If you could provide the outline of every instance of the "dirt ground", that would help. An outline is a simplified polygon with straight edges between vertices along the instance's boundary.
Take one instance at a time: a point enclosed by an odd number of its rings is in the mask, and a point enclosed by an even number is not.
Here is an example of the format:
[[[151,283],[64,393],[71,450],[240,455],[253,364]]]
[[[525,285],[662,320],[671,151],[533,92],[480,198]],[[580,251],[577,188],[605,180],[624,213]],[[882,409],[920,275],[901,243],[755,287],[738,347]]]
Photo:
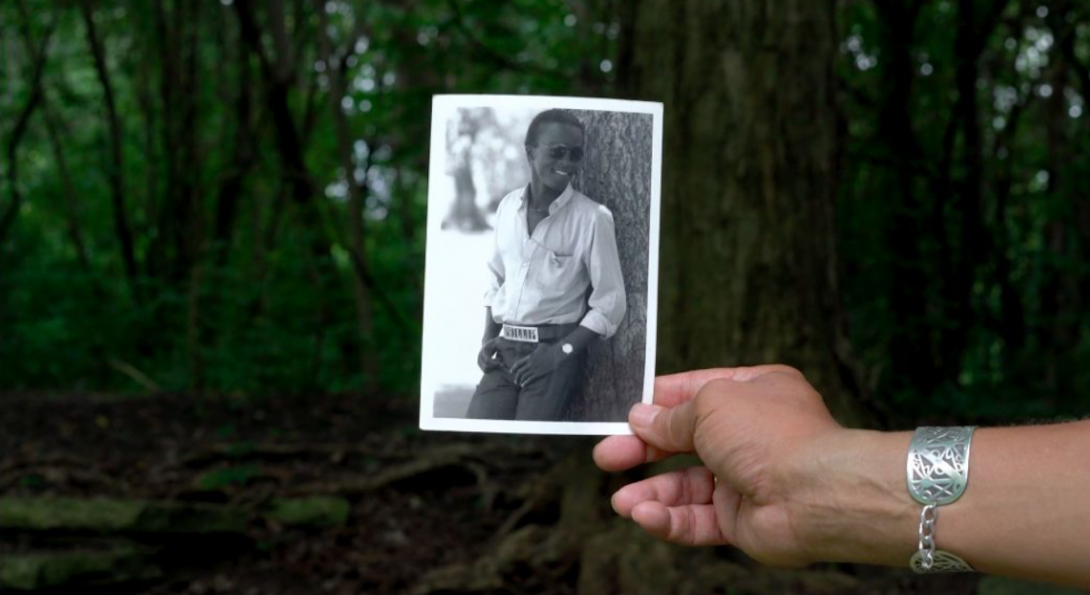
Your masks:
[[[256,506],[272,497],[324,494],[346,499],[351,508],[345,524],[321,529],[290,527],[256,517],[236,543],[190,543],[173,547],[163,576],[93,589],[79,584],[60,586],[50,592],[221,595],[292,594],[587,593],[638,592],[689,593],[975,593],[977,577],[947,577],[923,582],[909,573],[835,566],[790,573],[761,569],[730,549],[700,552],[659,544],[611,517],[607,494],[629,478],[605,476],[587,465],[593,439],[420,433],[414,406],[383,405],[352,395],[247,399],[204,399],[183,395],[126,398],[117,396],[0,394],[0,497],[96,497]],[[0,531],[0,556],[93,546],[102,536],[72,536]],[[656,587],[655,576],[641,579],[641,567],[652,575],[671,574],[670,583]]]
[[[355,396],[277,397],[256,400],[199,399],[182,394],[135,398],[95,395],[7,395],[0,396],[0,496],[34,497],[57,496],[166,500],[247,505],[279,494],[343,494],[352,505],[348,522],[342,527],[319,530],[294,530],[257,521],[249,532],[254,546],[213,561],[194,556],[200,565],[182,564],[164,581],[127,587],[127,592],[167,594],[322,593],[400,593],[411,587],[425,570],[476,559],[489,544],[489,538],[520,503],[506,501],[498,489],[487,506],[482,494],[488,486],[515,485],[532,475],[543,473],[553,462],[544,450],[531,456],[508,456],[532,451],[539,438],[476,437],[444,433],[425,434],[416,429],[415,410],[370,404]],[[55,539],[0,532],[0,555],[55,548]],[[388,481],[367,485],[384,472],[392,474]]]

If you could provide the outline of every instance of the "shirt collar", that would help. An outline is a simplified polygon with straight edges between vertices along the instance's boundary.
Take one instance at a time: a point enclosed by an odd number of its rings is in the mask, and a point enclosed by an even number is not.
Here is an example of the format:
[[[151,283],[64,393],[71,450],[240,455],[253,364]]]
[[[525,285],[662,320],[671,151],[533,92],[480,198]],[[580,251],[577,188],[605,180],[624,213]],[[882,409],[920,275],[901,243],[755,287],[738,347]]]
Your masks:
[[[549,213],[551,215],[561,209],[571,201],[576,191],[569,181],[565,190],[550,204]],[[521,209],[524,210],[528,207],[528,198],[530,194],[531,187],[528,183],[522,194]]]

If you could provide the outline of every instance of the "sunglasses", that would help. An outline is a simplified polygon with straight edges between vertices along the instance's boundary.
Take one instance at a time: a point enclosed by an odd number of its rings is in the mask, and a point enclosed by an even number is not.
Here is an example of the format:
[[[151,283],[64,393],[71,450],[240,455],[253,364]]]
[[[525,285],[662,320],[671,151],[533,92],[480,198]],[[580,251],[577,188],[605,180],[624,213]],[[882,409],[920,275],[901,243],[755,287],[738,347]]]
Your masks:
[[[581,161],[585,155],[584,149],[580,147],[576,147],[570,148],[563,145],[556,145],[558,146],[549,147],[547,150],[548,155],[552,158],[558,160],[563,159],[566,155],[571,163],[577,163]]]

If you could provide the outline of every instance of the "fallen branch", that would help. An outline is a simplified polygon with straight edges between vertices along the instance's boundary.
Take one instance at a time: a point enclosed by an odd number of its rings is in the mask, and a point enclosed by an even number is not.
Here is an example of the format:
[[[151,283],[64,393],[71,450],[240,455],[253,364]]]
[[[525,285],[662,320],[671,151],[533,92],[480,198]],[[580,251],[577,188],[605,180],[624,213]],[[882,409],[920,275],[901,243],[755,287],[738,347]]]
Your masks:
[[[315,494],[334,494],[346,496],[356,496],[384,488],[400,482],[407,481],[448,468],[458,468],[477,479],[478,473],[469,462],[462,460],[465,456],[461,453],[447,454],[442,453],[426,457],[419,457],[402,464],[383,468],[369,476],[354,477],[337,481],[321,481],[302,484],[288,488],[288,493],[292,495]]]
[[[146,389],[154,393],[158,393],[162,392],[161,386],[145,374],[127,362],[111,358],[107,362],[109,366],[127,376],[139,384]]]

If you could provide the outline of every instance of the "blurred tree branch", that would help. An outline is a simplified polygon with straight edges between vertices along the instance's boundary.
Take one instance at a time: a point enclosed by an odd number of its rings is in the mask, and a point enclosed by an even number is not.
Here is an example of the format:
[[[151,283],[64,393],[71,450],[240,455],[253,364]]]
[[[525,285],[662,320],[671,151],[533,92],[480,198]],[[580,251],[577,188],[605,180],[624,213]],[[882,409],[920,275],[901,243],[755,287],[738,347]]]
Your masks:
[[[5,150],[8,163],[8,179],[11,197],[7,206],[0,216],[0,247],[4,246],[8,234],[18,214],[24,200],[19,185],[19,174],[17,153],[26,133],[32,116],[44,100],[43,78],[48,57],[47,52],[54,29],[55,23],[51,21],[41,39],[36,50],[31,40],[32,34],[30,17],[24,2],[20,0],[18,4],[21,18],[21,30],[27,45],[30,62],[29,91],[27,100],[16,116]]]
[[[565,79],[569,76],[560,69],[548,68],[531,62],[514,60],[493,48],[477,36],[469,25],[460,5],[460,0],[447,0],[447,4],[454,15],[450,22],[461,35],[470,45],[478,57],[487,61],[500,68],[517,72],[524,72],[556,79]]]
[[[137,278],[138,274],[133,235],[128,219],[124,183],[123,137],[121,121],[118,112],[104,48],[96,26],[94,12],[94,0],[81,0],[80,7],[87,38],[102,91],[106,109],[106,117],[110,138],[109,161],[106,174],[111,190],[114,228],[120,246],[124,267],[128,278],[133,299],[138,300]]]

